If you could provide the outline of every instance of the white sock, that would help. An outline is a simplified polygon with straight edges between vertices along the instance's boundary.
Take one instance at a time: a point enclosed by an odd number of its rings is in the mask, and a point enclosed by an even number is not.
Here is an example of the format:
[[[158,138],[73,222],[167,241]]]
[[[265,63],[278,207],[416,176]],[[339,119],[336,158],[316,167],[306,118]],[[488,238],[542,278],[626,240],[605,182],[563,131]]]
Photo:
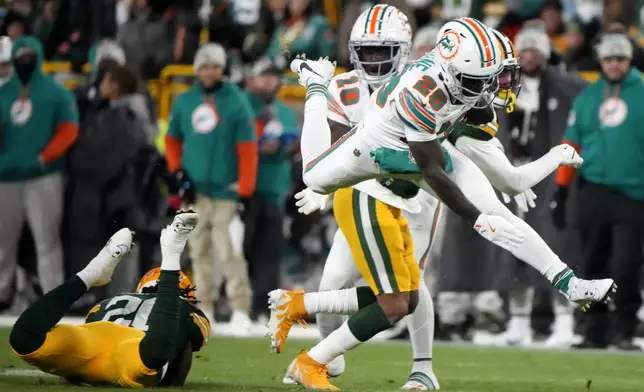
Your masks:
[[[308,314],[311,315],[321,313],[326,313],[344,315],[351,315],[359,310],[358,305],[357,288],[351,288],[349,289],[335,290],[307,293],[304,294],[304,303]]]
[[[92,287],[95,282],[99,280],[102,276],[108,259],[112,259],[112,255],[104,246],[99,253],[88,264],[85,268],[77,273],[77,275],[85,284],[88,288]]]
[[[427,287],[422,280],[419,289],[419,302],[414,312],[407,317],[407,326],[410,334],[413,356],[413,363],[412,372],[421,372],[427,374],[433,374],[432,361],[431,363],[434,334],[434,315],[433,302],[431,296]]]
[[[503,214],[504,218],[508,219],[510,223],[514,224],[525,236],[523,243],[512,251],[513,255],[534,268],[551,283],[557,274],[568,268],[560,259],[549,247],[541,237],[537,234],[533,228],[524,221],[517,217],[506,209],[507,213]]]
[[[171,271],[180,271],[181,267],[180,264],[180,260],[183,249],[183,247],[172,246],[170,245],[166,245],[164,246],[161,242],[161,256],[162,254],[161,268],[162,270]],[[170,227],[165,230],[172,230]]]
[[[327,96],[320,92],[307,93],[304,114],[304,120],[300,143],[301,154],[303,167],[319,156],[331,146],[331,132],[328,124],[327,117],[328,103]]]
[[[341,315],[334,314],[318,313],[316,316],[316,324],[320,333],[322,340],[328,336],[337,329],[343,324],[345,320],[345,316]]]
[[[336,330],[331,333],[328,337],[324,339],[311,349],[307,354],[315,361],[322,364],[327,364],[340,355],[345,353],[362,343],[351,333],[347,322],[345,322]]]

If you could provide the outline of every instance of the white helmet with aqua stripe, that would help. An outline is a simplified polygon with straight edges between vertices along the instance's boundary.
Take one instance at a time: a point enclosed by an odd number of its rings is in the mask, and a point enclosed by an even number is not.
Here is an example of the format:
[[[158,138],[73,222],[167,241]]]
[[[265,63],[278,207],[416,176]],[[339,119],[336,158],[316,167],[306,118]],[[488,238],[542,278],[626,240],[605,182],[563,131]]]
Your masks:
[[[410,24],[405,14],[393,6],[384,4],[377,4],[364,11],[355,22],[351,31],[349,43],[350,61],[354,66],[361,80],[365,80],[373,90],[382,86],[390,77],[393,73],[404,67],[411,50],[412,33]]]
[[[436,50],[438,55],[436,57],[443,71],[444,82],[453,97],[465,104],[474,107],[483,107],[488,106],[498,88],[498,76],[503,68],[503,56],[495,36],[491,29],[476,19],[467,17],[462,17],[447,22],[441,28],[437,37]]]

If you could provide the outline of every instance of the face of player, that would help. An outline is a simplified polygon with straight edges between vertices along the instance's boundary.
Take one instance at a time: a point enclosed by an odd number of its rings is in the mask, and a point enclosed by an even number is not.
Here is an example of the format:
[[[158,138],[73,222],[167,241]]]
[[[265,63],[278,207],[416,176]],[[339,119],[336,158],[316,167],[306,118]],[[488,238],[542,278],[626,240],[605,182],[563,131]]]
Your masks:
[[[308,5],[308,0],[290,0],[289,5],[289,10],[292,17],[299,17],[303,15]]]
[[[529,77],[533,77],[537,75],[546,65],[546,61],[545,56],[537,50],[533,49],[528,49],[522,51],[519,55],[519,61],[522,67],[522,73]]]
[[[393,66],[393,59],[400,47],[394,46],[361,46],[356,48],[356,52],[364,70],[369,76],[378,76],[385,75],[391,71]]]
[[[631,66],[631,62],[628,58],[624,57],[618,57],[614,56],[612,57],[607,57],[601,60],[601,65],[602,71],[607,79],[610,81],[619,81],[623,79],[629,70]]]
[[[224,69],[218,65],[210,63],[206,63],[200,68],[197,73],[197,77],[202,86],[206,88],[210,88],[220,81],[223,75]]]
[[[252,79],[251,87],[254,94],[261,99],[266,102],[272,101],[275,97],[278,91],[280,83],[280,79],[278,75],[273,73],[267,72],[266,73],[256,76]]]

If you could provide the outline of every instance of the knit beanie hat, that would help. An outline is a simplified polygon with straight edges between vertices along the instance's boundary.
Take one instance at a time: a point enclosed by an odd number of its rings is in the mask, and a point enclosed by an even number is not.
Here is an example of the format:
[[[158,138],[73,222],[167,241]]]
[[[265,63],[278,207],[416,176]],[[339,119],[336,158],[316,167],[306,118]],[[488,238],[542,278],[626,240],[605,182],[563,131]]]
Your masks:
[[[199,48],[195,56],[193,64],[194,71],[197,72],[203,65],[212,63],[219,66],[225,69],[227,61],[227,56],[225,51],[223,47],[216,43],[207,43]]]
[[[532,49],[540,52],[548,59],[550,58],[551,52],[550,40],[543,24],[544,23],[527,23],[519,32],[514,41],[515,47],[518,53],[523,51]]]

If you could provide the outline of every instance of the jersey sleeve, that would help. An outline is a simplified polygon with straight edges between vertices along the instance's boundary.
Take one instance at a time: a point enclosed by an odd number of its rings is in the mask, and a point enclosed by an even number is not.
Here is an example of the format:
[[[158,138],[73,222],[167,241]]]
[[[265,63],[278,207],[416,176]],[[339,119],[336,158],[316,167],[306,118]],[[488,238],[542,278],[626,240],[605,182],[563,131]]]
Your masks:
[[[97,304],[90,310],[86,316],[85,323],[89,323],[94,322],[101,321],[105,313],[105,306],[107,305],[108,301],[109,300],[105,300]]]
[[[344,106],[341,104],[340,89],[338,86],[338,79],[336,76],[329,85],[328,90],[329,94],[328,105],[327,118],[338,123],[348,126],[350,126],[350,122]]]
[[[209,338],[211,327],[210,322],[204,313],[194,306],[186,302],[185,307],[187,311],[183,313],[187,323],[187,338],[192,342],[193,351],[199,351],[207,342]]]
[[[434,114],[424,107],[420,100],[416,97],[407,88],[403,88],[400,92],[395,100],[395,111],[404,124],[405,131],[405,135],[408,141],[417,142],[422,142],[431,141],[437,138],[436,131],[436,122]]]

